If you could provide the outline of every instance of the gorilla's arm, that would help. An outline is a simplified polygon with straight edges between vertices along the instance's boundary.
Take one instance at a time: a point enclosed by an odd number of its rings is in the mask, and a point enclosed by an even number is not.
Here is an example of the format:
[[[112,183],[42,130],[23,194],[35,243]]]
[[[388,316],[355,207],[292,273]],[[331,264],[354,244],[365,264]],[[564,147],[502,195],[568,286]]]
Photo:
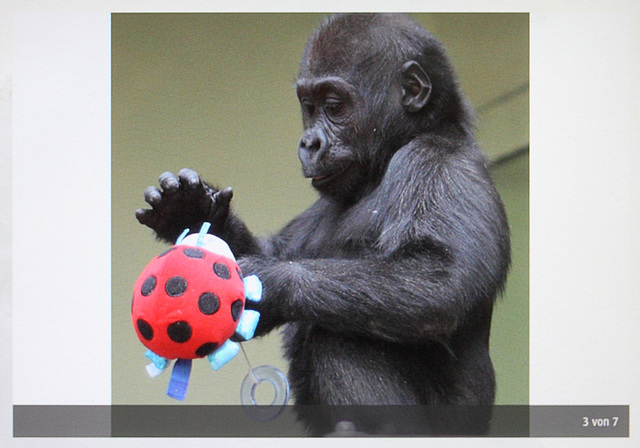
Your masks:
[[[291,321],[305,321],[337,332],[366,334],[392,341],[423,340],[449,334],[457,327],[458,321],[471,305],[456,286],[461,280],[449,277],[444,272],[441,263],[424,256],[406,256],[388,259],[364,259],[360,260],[326,259],[288,261],[271,261],[256,257],[245,257],[239,261],[244,273],[256,273],[264,284],[264,299],[259,309],[262,314],[258,333],[264,333],[281,324]]]
[[[431,153],[437,160],[426,160],[424,144],[401,149],[393,159],[383,182],[371,198],[365,199],[359,208],[363,210],[377,210],[377,221],[369,222],[370,229],[360,227],[365,218],[355,215],[353,225],[345,226],[360,234],[376,228],[379,233],[375,249],[353,249],[352,255],[342,258],[299,258],[292,254],[277,258],[246,257],[239,261],[245,274],[256,273],[264,283],[264,299],[259,308],[263,316],[258,334],[289,321],[305,321],[338,332],[357,333],[399,342],[439,339],[452,334],[461,324],[474,319],[473,312],[491,307],[492,301],[503,282],[508,262],[508,240],[503,237],[506,221],[490,184],[482,180],[486,175],[482,158],[475,162],[466,154],[441,156]],[[301,222],[295,222],[293,235],[286,228],[274,241],[274,247],[278,247],[278,238],[286,239],[289,247],[296,236],[306,234],[305,228],[318,230],[324,224],[304,215]],[[344,235],[337,229],[332,238],[346,241],[357,239],[358,234]]]

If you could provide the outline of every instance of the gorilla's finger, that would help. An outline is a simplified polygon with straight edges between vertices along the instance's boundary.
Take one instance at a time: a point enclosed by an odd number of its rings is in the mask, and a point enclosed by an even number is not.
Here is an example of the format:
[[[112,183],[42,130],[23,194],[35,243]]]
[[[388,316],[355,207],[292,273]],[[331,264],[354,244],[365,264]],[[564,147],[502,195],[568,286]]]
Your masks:
[[[181,188],[185,190],[192,190],[197,188],[201,186],[201,182],[199,174],[195,171],[188,168],[183,168],[178,174],[179,179]]]
[[[159,183],[164,192],[169,192],[177,190],[180,186],[180,182],[177,176],[171,172],[164,172],[159,178]]]
[[[152,210],[145,209],[139,208],[141,209],[136,210],[135,215],[139,223],[147,226],[153,228],[157,225],[159,217],[157,213]]]
[[[144,199],[147,203],[153,207],[156,207],[160,205],[162,200],[162,194],[156,187],[150,186],[145,190],[144,195]]]
[[[218,192],[214,196],[214,200],[218,208],[224,208],[228,207],[233,196],[233,189],[230,187],[228,187]]]

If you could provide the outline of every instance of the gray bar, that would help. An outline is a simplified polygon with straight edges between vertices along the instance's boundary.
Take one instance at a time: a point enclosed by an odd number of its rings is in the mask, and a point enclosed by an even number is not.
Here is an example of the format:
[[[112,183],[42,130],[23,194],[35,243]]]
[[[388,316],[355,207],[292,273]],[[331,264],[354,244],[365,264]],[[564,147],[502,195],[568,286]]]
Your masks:
[[[117,438],[147,437],[156,438],[169,437],[176,438],[209,437],[303,437],[307,435],[303,427],[296,419],[297,417],[290,406],[286,406],[281,412],[275,414],[266,421],[258,421],[251,418],[245,411],[242,406],[232,405],[209,406],[159,405],[154,406],[134,405],[113,405],[112,410],[112,437]]]
[[[629,437],[629,406],[507,406],[481,407],[449,406],[354,406],[350,407],[314,406],[289,406],[266,419],[258,418],[240,406],[38,406],[15,405],[13,409],[14,437],[301,437],[309,434],[298,420],[302,415],[313,422],[323,422],[327,416],[346,415],[345,421],[355,422],[359,434],[375,436],[376,429],[392,424],[402,423],[407,435],[417,437],[433,435],[450,436],[529,437]],[[489,432],[484,431],[483,422],[491,420]],[[436,427],[434,422],[444,426]],[[362,432],[363,427],[370,433]]]
[[[486,436],[491,419],[493,406],[456,406],[452,405],[414,406],[345,406],[301,405],[281,408],[265,406],[263,410],[276,412],[256,412],[256,406],[246,409],[241,406],[162,406],[112,406],[112,437],[321,437],[335,434],[339,429],[335,423],[348,421],[354,429],[351,436],[364,437],[397,436],[417,437],[434,436],[463,436],[467,437]],[[520,418],[520,430],[515,430],[513,421],[503,423],[511,435],[517,433],[524,438],[528,436],[528,412],[525,419]],[[518,414],[512,412],[507,414],[511,420]]]
[[[111,437],[111,406],[31,406],[15,405],[13,409],[14,437]]]
[[[530,437],[629,437],[629,406],[531,406],[530,411]]]

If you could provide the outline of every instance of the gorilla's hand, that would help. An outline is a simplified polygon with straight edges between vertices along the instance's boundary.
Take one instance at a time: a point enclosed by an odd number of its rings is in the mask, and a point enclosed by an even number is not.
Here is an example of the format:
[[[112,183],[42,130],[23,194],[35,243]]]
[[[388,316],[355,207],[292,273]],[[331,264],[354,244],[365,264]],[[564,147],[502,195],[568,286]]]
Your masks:
[[[158,238],[173,244],[185,227],[197,232],[203,222],[208,220],[212,225],[211,232],[216,233],[222,228],[229,214],[229,206],[233,193],[231,188],[218,191],[201,180],[197,172],[184,168],[176,175],[170,172],[163,173],[159,178],[160,189],[152,186],[147,188],[144,193],[145,201],[153,208],[149,209],[138,209],[135,214],[138,221],[154,230]]]
[[[274,294],[270,285],[271,283],[275,261],[259,256],[246,256],[238,259],[238,263],[244,276],[255,275],[261,280],[263,288],[262,293],[262,299],[258,302],[246,301],[246,308],[255,310],[260,312],[260,318],[256,329],[255,336],[260,337],[286,322],[285,316],[286,312],[286,307],[281,298]]]

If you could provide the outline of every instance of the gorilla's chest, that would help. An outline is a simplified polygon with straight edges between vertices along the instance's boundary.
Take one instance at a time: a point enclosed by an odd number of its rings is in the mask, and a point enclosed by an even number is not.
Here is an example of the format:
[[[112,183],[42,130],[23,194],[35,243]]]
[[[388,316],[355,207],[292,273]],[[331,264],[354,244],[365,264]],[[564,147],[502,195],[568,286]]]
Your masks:
[[[329,212],[323,215],[316,220],[312,221],[293,238],[291,247],[298,257],[303,258],[360,258],[375,251],[375,243],[379,236],[375,213],[366,210],[362,210],[358,207],[340,214],[336,214]]]

